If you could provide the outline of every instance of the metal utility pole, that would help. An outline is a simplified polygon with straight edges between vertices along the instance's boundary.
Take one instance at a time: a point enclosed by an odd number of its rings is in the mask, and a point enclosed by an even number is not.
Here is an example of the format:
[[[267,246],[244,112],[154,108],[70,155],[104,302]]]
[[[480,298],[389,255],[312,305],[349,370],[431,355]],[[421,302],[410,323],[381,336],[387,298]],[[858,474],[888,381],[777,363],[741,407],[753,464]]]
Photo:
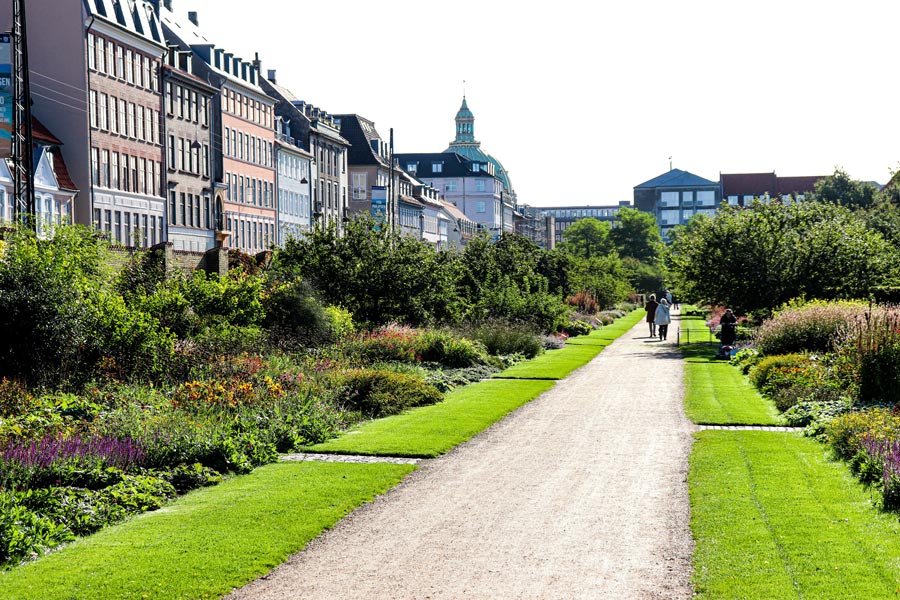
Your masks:
[[[390,198],[391,230],[398,231],[400,222],[398,213],[399,209],[399,203],[396,197],[398,192],[395,188],[394,181],[394,130],[390,127],[389,150],[390,172],[389,188]]]
[[[36,228],[34,185],[33,140],[29,69],[28,62],[25,0],[13,0],[12,62],[13,78],[13,96],[12,151],[15,221],[24,222],[32,229]]]

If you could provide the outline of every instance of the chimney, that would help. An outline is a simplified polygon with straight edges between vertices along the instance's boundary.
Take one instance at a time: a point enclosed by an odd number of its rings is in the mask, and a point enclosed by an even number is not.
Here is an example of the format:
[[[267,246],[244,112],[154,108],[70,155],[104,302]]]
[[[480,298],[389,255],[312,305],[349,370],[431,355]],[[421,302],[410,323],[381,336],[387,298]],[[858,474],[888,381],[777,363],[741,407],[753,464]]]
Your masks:
[[[196,26],[199,27],[198,17],[198,13],[195,11],[192,11],[188,12],[188,20]]]
[[[276,75],[276,70],[272,69],[269,69],[268,72],[268,77],[267,77],[270,82],[274,84],[277,84]]]

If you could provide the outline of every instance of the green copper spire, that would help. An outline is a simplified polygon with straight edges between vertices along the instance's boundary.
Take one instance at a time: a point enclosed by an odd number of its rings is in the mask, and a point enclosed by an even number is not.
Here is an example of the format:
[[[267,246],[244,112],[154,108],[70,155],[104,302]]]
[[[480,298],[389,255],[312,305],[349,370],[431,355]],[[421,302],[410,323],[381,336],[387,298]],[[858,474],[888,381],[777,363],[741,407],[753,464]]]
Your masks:
[[[464,95],[461,107],[456,116],[456,142],[475,142],[474,131],[474,115],[468,107],[465,96]]]

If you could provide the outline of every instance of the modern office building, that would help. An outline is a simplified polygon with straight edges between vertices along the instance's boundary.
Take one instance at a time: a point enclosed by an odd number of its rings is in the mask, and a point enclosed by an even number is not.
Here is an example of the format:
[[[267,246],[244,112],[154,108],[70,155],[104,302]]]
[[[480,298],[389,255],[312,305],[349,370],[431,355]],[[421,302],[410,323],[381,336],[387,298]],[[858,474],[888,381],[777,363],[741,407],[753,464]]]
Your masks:
[[[720,184],[679,169],[674,169],[634,187],[634,208],[654,215],[664,237],[676,226],[685,224],[696,214],[714,214],[721,200],[722,191]]]

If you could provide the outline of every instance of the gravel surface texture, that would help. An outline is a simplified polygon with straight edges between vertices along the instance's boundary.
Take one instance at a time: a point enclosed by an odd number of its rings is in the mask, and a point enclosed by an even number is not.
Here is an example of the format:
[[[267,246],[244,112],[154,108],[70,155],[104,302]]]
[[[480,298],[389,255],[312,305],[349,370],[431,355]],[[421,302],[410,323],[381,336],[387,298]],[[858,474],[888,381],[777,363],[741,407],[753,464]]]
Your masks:
[[[421,468],[388,493],[360,509],[267,576],[233,593],[229,599],[376,599],[557,598],[664,599],[691,598],[691,540],[686,476],[694,426],[683,415],[682,359],[672,342],[651,341],[643,321],[604,351],[600,356],[540,397],[444,457],[422,463]]]

